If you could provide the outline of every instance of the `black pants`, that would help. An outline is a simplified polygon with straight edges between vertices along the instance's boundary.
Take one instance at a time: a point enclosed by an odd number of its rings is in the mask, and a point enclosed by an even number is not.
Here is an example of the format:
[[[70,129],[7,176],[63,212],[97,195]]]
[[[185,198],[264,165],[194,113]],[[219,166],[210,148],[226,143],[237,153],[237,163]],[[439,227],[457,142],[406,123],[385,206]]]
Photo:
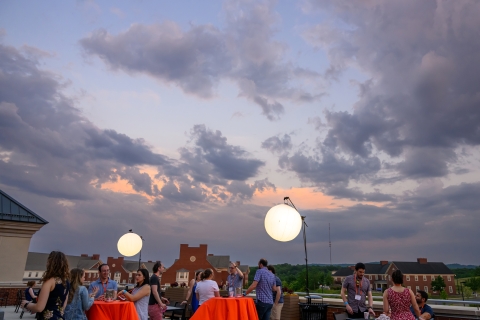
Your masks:
[[[359,318],[364,319],[364,312],[359,310],[358,312],[353,312],[355,313],[351,314],[346,311],[347,316],[348,318],[352,318],[356,319]]]

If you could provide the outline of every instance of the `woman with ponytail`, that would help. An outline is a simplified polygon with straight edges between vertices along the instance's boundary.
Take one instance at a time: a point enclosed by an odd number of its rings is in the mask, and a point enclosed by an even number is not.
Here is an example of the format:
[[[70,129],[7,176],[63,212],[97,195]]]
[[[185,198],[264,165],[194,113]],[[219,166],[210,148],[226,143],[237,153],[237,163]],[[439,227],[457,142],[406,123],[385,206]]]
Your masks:
[[[85,278],[85,273],[83,269],[75,268],[70,271],[70,278],[71,284],[69,293],[68,298],[68,304],[65,310],[65,314],[64,316],[65,320],[86,320],[85,311],[89,310],[93,303],[95,294],[98,290],[97,286],[94,288],[92,294],[88,295],[88,291],[83,285]]]
[[[197,298],[199,302],[199,308],[202,303],[213,297],[219,297],[219,288],[216,282],[212,280],[214,278],[213,269],[206,269],[201,276],[201,281],[197,283],[196,289],[195,291]]]

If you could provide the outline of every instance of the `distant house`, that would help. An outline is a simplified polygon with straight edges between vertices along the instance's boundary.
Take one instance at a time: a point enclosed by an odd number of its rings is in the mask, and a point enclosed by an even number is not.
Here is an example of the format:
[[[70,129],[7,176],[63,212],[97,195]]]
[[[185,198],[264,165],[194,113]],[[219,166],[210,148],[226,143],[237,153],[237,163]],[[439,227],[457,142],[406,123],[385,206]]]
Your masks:
[[[444,279],[446,286],[445,290],[451,294],[456,293],[456,288],[454,278],[454,273],[442,262],[428,262],[426,258],[418,258],[417,262],[385,261],[380,261],[380,264],[366,264],[365,276],[371,281],[372,290],[383,291],[394,284],[391,279],[391,274],[396,270],[401,270],[404,275],[404,286],[413,290],[413,291],[420,290],[431,292],[431,283],[436,277],[440,276]],[[340,284],[345,280],[346,276],[352,275],[354,270],[354,266],[339,269],[333,276],[335,282]]]
[[[86,254],[79,255],[81,256],[66,255],[69,265],[70,269],[77,268],[85,270],[85,278],[87,283],[93,279],[98,279],[98,266],[103,263],[100,259],[100,254],[93,254],[91,257]],[[46,265],[49,253],[43,253],[29,252],[28,254],[23,277],[23,281],[28,281],[32,280],[39,281],[42,277],[46,269]]]
[[[0,282],[21,282],[24,274],[23,266],[26,264],[31,238],[35,233],[48,223],[47,221],[19,202],[6,193],[0,190]]]
[[[188,286],[189,280],[194,279],[196,271],[202,271],[208,268],[212,269],[214,273],[214,279],[218,284],[225,283],[228,275],[230,259],[230,256],[226,255],[215,255],[207,253],[208,246],[206,244],[202,244],[198,247],[191,247],[187,244],[181,244],[179,258],[163,273],[162,280],[162,285],[169,285],[174,282],[180,284],[184,283]],[[244,274],[244,284],[247,284],[249,269],[248,265],[240,265],[240,261],[236,261],[240,269]]]
[[[107,257],[107,263],[110,269],[110,277],[114,280],[121,284],[131,284],[135,283],[135,275],[139,267],[139,261],[126,260],[122,257],[115,258],[111,257]],[[141,261],[140,268],[148,270],[150,277],[153,273],[152,269],[155,262],[151,261],[145,262]]]

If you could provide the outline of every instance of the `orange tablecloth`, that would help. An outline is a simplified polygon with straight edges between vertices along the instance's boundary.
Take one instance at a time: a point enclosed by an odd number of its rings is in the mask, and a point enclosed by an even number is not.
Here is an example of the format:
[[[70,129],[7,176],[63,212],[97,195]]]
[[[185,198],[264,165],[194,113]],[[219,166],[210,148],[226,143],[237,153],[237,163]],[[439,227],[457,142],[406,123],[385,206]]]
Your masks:
[[[236,320],[258,320],[258,317],[253,299],[244,297],[240,298],[224,298],[221,297],[217,298],[212,298],[202,304],[190,319],[193,320],[217,320],[221,319]]]
[[[97,320],[137,320],[139,319],[133,302],[125,301],[118,301],[111,302],[95,301],[91,307],[87,312],[88,319]]]

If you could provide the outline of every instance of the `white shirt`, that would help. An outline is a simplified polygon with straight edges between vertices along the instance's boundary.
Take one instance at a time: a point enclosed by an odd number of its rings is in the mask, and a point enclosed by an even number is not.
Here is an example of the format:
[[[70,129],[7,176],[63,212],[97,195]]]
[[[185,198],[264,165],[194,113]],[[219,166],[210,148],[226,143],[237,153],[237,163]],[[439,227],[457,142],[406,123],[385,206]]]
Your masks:
[[[198,281],[195,292],[199,294],[199,305],[211,298],[215,296],[214,292],[218,292],[219,288],[216,282],[212,280],[204,280],[199,282]]]

